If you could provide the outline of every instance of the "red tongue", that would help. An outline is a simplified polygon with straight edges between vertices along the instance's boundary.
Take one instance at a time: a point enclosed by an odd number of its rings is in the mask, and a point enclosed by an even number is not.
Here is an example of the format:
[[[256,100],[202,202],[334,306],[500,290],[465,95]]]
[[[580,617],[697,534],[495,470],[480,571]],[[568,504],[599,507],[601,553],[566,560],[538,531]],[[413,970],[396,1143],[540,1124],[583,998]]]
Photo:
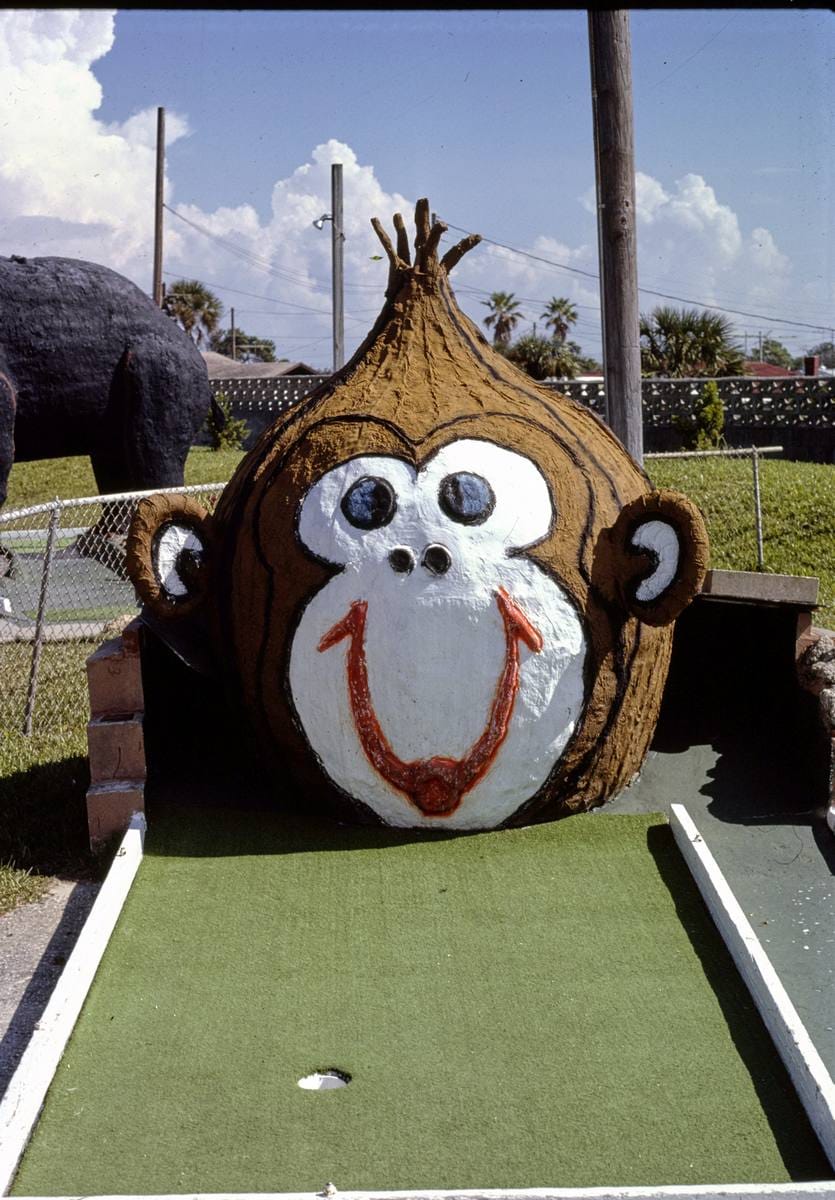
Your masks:
[[[463,786],[462,770],[466,765],[466,759],[461,761],[440,757],[434,757],[428,760],[419,760],[405,765],[409,773],[411,782],[408,788],[403,789],[416,806],[426,815],[447,815],[457,808],[467,787]]]
[[[322,653],[347,637],[350,641],[347,657],[348,692],[353,717],[364,752],[378,773],[394,788],[403,793],[426,816],[447,816],[456,810],[464,796],[487,772],[507,734],[519,683],[519,640],[523,641],[533,653],[542,650],[543,638],[503,588],[496,593],[496,601],[503,619],[506,645],[505,664],[497,684],[486,729],[461,760],[440,756],[406,762],[397,757],[384,735],[371,701],[364,642],[367,602],[355,601],[347,614],[322,637],[317,649]]]

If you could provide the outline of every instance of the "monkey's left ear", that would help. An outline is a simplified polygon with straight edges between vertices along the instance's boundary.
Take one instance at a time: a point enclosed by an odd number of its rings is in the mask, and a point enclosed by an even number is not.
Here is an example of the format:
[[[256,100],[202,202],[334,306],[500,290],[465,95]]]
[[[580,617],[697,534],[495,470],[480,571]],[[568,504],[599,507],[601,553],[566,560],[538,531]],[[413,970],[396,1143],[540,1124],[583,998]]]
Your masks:
[[[208,592],[213,539],[212,519],[207,511],[188,495],[160,493],[140,500],[131,523],[126,543],[126,568],[136,591],[153,616],[167,621],[177,621],[193,613],[202,606]]]
[[[709,542],[703,518],[698,508],[684,496],[674,491],[657,490],[639,497],[624,507],[614,525],[604,536],[608,541],[608,587],[603,588],[613,600],[616,594],[628,611],[649,625],[659,626],[673,621],[701,589],[709,559]]]

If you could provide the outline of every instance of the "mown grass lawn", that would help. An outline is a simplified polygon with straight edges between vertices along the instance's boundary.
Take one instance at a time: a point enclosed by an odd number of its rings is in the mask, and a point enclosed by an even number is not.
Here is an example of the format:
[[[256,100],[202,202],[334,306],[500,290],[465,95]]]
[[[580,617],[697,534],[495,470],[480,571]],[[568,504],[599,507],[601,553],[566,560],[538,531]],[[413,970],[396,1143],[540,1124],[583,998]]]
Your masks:
[[[828,464],[803,463],[763,457],[760,461],[765,571],[818,576],[821,581],[821,609],[817,620],[826,627],[835,622],[835,467]],[[648,459],[646,468],[656,486],[676,488],[692,498],[706,515],[710,537],[712,565],[720,569],[757,570],[752,473],[750,459]],[[12,469],[7,509],[51,500],[56,494],[64,498],[97,494],[89,458],[80,457],[14,465]],[[228,481],[243,456],[243,452],[194,447],[186,461],[186,484],[202,484]]]
[[[43,894],[55,876],[83,877],[96,870],[87,842],[85,795],[89,780],[86,738],[87,695],[84,662],[94,647],[90,642],[74,643],[47,643],[42,658],[37,712],[46,717],[45,731],[36,724],[34,733],[26,737],[20,727],[4,727],[0,733],[0,914]],[[24,712],[31,654],[28,643],[0,644],[0,676],[5,686],[4,707],[7,712]],[[54,729],[48,719],[50,706],[60,694],[63,710],[78,714],[71,725],[64,716]]]
[[[5,506],[7,510],[47,502],[56,498],[70,498],[96,496],[98,492],[89,457],[82,456],[15,464],[10,474],[8,499]],[[188,457],[185,470],[185,485],[197,485],[228,481],[243,456],[243,451],[227,450],[214,451],[209,448],[193,447]]]
[[[835,466],[762,457],[760,461],[760,483],[763,524],[764,568],[767,572],[817,576],[820,580],[820,608],[815,617],[816,624],[835,629]],[[711,546],[711,563],[715,568],[757,571],[757,553],[753,498],[753,479],[750,459],[707,458],[703,459],[648,459],[646,468],[656,486],[674,488],[689,496],[701,509],[707,520]]]
[[[87,705],[83,661],[92,646],[65,646],[66,659],[42,683],[39,703],[49,704],[50,677],[65,690],[70,673],[78,684],[78,727],[25,738],[18,730],[5,730],[0,738],[0,913],[29,897],[54,874],[79,874],[95,869],[86,847],[85,793],[87,785],[85,722]],[[821,586],[816,624],[835,629],[835,466],[762,458],[760,465],[766,571],[818,576]],[[749,571],[758,569],[750,459],[648,459],[646,466],[654,485],[678,489],[694,499],[706,516],[711,542],[711,560],[713,567]],[[64,499],[98,493],[87,457],[15,465],[11,474],[8,509],[48,501],[57,494]],[[226,482],[242,459],[242,452],[193,448],[186,465],[187,484]],[[0,678],[26,688],[27,646],[0,648]]]
[[[49,732],[36,732],[27,738],[18,727],[0,729],[0,914],[42,895],[56,876],[86,877],[99,871],[88,849],[85,797],[88,781],[86,733],[87,694],[84,661],[94,647],[92,643],[47,644],[42,658],[37,710]],[[90,460],[86,456],[17,464],[12,468],[6,511],[63,498],[98,495]],[[6,711],[23,712],[31,652],[26,643],[0,645],[0,670]],[[230,478],[243,455],[240,451],[216,451],[195,447],[189,456],[185,474],[187,484],[222,483]],[[54,722],[49,720],[50,709],[56,707],[60,691],[61,711]],[[66,714],[68,708],[78,714],[75,723],[68,724]],[[68,706],[67,689],[74,690]]]

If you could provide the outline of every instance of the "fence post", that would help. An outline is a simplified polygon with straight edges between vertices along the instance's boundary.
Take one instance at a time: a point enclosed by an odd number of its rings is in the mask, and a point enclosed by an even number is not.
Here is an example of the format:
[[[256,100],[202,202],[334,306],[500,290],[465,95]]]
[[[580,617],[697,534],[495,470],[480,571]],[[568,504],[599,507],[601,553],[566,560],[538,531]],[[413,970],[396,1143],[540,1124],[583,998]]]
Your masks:
[[[752,457],[753,479],[757,549],[757,570],[764,571],[764,559],[763,542],[762,521],[758,453],[757,446],[752,446]]]
[[[27,736],[31,736],[43,639],[45,616],[51,566],[60,512],[60,500],[56,497],[50,518],[43,567],[29,680],[24,718],[23,733]]]

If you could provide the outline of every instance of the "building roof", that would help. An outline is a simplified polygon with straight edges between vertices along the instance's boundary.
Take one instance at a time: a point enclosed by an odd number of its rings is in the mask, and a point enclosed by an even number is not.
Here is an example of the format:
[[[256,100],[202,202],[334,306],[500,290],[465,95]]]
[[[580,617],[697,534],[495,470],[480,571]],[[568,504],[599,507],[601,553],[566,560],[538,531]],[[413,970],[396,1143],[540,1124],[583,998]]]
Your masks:
[[[206,363],[209,379],[277,378],[286,375],[311,375],[319,373],[312,367],[301,361],[292,362],[285,360],[270,363],[241,361],[212,351],[200,351]]]
[[[744,361],[743,371],[743,375],[761,378],[792,377],[798,374],[796,370],[789,369],[765,362],[761,362],[757,360]]]

